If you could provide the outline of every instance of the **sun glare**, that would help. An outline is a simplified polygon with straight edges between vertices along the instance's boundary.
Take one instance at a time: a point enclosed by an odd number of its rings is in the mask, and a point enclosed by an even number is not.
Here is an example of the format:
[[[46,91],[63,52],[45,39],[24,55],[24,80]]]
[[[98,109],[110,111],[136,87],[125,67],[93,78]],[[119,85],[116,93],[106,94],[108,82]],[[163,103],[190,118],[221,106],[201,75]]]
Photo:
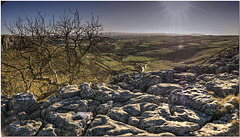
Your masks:
[[[166,14],[166,18],[170,19],[169,20],[169,31],[171,32],[185,34],[183,33],[187,33],[187,31],[186,29],[189,23],[189,11],[190,13],[193,7],[194,9],[194,6],[190,3],[192,2],[184,1],[180,1],[182,2],[176,1],[169,1],[167,2],[161,2],[161,5],[163,9],[163,13],[164,11]]]
[[[189,2],[163,2],[164,9],[169,15],[174,16],[179,16],[183,14],[187,14],[186,13],[189,9],[191,5],[190,6]]]

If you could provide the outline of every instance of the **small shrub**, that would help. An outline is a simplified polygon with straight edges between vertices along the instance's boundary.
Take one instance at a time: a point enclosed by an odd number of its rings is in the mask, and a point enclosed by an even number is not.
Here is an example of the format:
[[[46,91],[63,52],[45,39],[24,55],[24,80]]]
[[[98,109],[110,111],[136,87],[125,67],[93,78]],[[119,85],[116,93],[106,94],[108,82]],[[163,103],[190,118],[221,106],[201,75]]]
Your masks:
[[[234,95],[230,95],[225,98],[214,98],[217,102],[218,100],[218,107],[217,111],[214,112],[213,117],[214,120],[218,119],[227,114],[231,113],[232,109],[233,111],[238,104],[239,106],[239,102],[236,101],[239,101],[239,97],[235,97]],[[234,98],[237,98],[235,99],[234,100],[233,102],[233,97]]]

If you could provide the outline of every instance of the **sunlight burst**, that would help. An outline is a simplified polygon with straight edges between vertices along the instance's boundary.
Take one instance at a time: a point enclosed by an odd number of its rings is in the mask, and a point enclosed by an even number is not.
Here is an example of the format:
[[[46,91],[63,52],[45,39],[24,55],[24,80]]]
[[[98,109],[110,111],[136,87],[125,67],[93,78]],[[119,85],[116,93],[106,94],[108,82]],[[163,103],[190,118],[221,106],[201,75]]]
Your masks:
[[[179,2],[173,1],[169,1],[171,2],[162,2],[161,5],[163,6],[163,10],[166,14],[166,17],[169,18],[170,22],[169,21],[170,30],[175,33],[186,33],[186,28],[189,23],[188,13],[193,9],[190,8],[194,8],[194,6],[190,4],[192,3],[185,1]]]
[[[174,16],[180,16],[185,15],[187,11],[188,11],[191,6],[189,2],[163,2],[164,9],[169,15]]]

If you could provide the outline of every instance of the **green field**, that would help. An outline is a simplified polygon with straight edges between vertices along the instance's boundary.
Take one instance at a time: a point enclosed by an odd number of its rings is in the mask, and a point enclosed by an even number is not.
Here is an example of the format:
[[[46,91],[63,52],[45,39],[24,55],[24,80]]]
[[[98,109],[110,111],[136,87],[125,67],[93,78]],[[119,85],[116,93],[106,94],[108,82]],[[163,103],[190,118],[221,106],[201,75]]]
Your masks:
[[[154,35],[150,36],[134,35],[135,36],[119,38],[118,41],[122,42],[122,45],[115,44],[115,48],[114,52],[118,55],[119,58],[125,58],[125,65],[129,68],[134,68],[134,63],[139,63],[143,65],[147,63],[150,59],[150,63],[148,64],[147,71],[150,71],[164,69],[170,69],[175,66],[181,64],[189,65],[196,64],[200,64],[223,49],[228,48],[232,46],[238,46],[239,43],[238,36],[178,36],[168,36],[158,35],[154,36]],[[114,70],[118,70],[119,62],[110,61],[111,59],[107,63],[112,66]],[[129,69],[128,72],[137,71],[137,69],[135,70]]]

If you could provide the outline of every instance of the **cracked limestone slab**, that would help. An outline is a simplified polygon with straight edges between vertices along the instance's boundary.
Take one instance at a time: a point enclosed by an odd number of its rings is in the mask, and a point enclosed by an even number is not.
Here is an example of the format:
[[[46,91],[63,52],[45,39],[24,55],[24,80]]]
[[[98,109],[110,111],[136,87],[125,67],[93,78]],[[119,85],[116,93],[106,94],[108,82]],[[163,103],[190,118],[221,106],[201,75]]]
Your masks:
[[[170,136],[174,136],[174,134],[167,132],[162,133],[158,134],[149,133],[145,131],[130,125],[117,121],[113,120],[107,116],[105,115],[97,115],[95,119],[93,121],[90,126],[87,130],[85,134],[85,136],[102,136],[106,135],[111,136],[164,136],[162,135]]]
[[[71,111],[66,113],[50,112],[47,114],[45,119],[51,123],[53,123],[58,128],[62,130],[64,135],[79,136],[83,135],[83,134],[87,127],[90,123],[93,118],[92,113],[90,112],[75,112]]]
[[[7,136],[31,136],[36,135],[38,131],[42,125],[42,122],[41,121],[29,120],[25,120],[23,121],[16,121],[12,123],[9,125],[5,126],[3,130],[3,134]]]

